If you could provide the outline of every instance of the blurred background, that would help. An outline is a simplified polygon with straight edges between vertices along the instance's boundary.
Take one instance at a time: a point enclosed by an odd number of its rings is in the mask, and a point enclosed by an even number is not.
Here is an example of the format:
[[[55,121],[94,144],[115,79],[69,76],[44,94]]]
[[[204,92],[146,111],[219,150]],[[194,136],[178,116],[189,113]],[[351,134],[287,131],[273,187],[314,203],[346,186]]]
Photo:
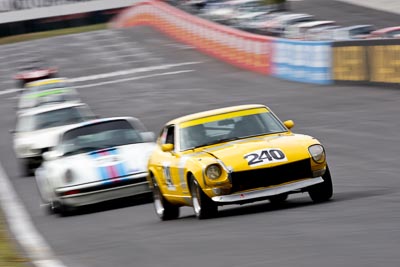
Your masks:
[[[98,267],[119,266],[161,267],[189,265],[195,267],[207,265],[219,267],[244,266],[258,267],[271,265],[316,267],[344,265],[353,267],[398,266],[399,215],[398,150],[398,90],[400,83],[400,1],[371,0],[235,0],[231,1],[203,0],[180,1],[98,0],[0,0],[0,114],[0,168],[0,198],[7,218],[13,209],[24,206],[30,219],[10,220],[0,231],[11,230],[12,234],[0,238],[0,264],[3,251],[1,245],[8,242],[18,251],[21,241],[15,242],[21,222],[31,222],[66,266]],[[191,209],[183,209],[181,219],[164,223],[159,222],[150,204],[130,201],[85,209],[73,216],[63,218],[46,214],[37,190],[33,173],[43,160],[42,153],[50,149],[49,138],[35,139],[37,131],[29,131],[27,139],[15,136],[16,128],[33,129],[36,125],[19,119],[22,114],[36,115],[34,108],[61,104],[84,105],[86,117],[133,116],[140,118],[150,131],[158,133],[165,122],[175,117],[209,109],[239,104],[260,103],[269,105],[283,120],[292,119],[296,122],[295,131],[315,136],[325,144],[335,187],[334,201],[312,206],[305,197],[291,198],[279,208],[266,203],[236,207],[223,207],[218,218],[200,222],[195,220]],[[28,240],[21,257],[9,252],[2,266],[13,267],[21,263],[53,259],[53,254],[35,247],[44,245],[25,233],[22,238]],[[3,177],[15,188],[22,205],[14,205]],[[50,121],[63,124],[61,117],[49,117]],[[24,164],[31,155],[34,164]]]

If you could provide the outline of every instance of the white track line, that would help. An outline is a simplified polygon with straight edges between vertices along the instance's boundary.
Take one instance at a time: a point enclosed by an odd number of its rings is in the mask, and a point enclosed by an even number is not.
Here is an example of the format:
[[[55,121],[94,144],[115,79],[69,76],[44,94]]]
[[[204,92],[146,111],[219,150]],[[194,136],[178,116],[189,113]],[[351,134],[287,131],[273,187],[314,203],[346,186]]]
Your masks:
[[[21,201],[17,195],[4,170],[0,162],[0,205],[2,208],[11,231],[13,235],[21,246],[33,264],[38,267],[66,267],[63,263],[56,259],[50,247],[36,229],[33,224],[29,215],[26,211]]]
[[[180,70],[182,71],[167,72],[163,73],[159,73],[141,76],[132,77],[121,79],[114,80],[97,83],[89,84],[79,86],[75,86],[73,87],[79,89],[83,88],[87,88],[92,87],[105,85],[110,84],[123,82],[128,81],[137,80],[141,79],[157,77],[161,76],[174,75],[184,73],[192,72],[195,70]]]
[[[68,79],[72,82],[82,82],[114,77],[138,73],[155,71],[158,70],[164,70],[176,67],[199,64],[203,62],[182,62],[184,63],[167,64],[155,66],[137,68],[131,69],[112,72],[92,75],[74,78]],[[11,88],[1,91],[0,92],[0,96],[17,92],[21,89]],[[137,79],[137,76],[132,78],[121,79],[117,82],[126,80],[128,81]],[[160,74],[156,74],[155,76],[166,75],[162,73]],[[153,74],[147,77],[155,77]],[[142,76],[146,78],[147,76]],[[183,71],[186,72],[188,71]],[[109,82],[112,83],[114,82]]]
[[[202,62],[183,62],[185,63],[169,64],[162,65],[156,66],[144,67],[126,70],[112,72],[81,77],[75,78],[70,79],[71,82],[79,82],[86,81],[95,80],[114,77],[117,76],[127,75],[132,74],[144,72],[148,72],[158,70],[162,70],[169,69],[175,67],[198,64]]]
[[[20,89],[12,88],[13,89],[9,89],[2,91],[0,91],[0,95],[4,95],[14,93],[20,91]]]

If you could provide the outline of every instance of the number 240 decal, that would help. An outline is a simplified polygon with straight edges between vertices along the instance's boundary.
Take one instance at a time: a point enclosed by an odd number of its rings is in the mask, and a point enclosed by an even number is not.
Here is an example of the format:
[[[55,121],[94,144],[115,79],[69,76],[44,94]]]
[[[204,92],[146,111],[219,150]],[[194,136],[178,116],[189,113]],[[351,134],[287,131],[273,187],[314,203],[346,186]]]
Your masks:
[[[272,163],[275,162],[280,162],[287,161],[287,159],[285,155],[282,150],[274,148],[270,149],[266,149],[255,151],[251,153],[244,155],[244,158],[248,161],[248,165],[251,166],[255,166]]]

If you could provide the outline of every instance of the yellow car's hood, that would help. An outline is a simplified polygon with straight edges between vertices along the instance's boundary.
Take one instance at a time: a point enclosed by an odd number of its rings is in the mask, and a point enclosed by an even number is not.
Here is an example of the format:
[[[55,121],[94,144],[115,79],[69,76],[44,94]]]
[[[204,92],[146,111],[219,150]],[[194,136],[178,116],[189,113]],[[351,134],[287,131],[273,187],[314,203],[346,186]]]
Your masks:
[[[249,138],[232,141],[230,142],[217,144],[212,146],[205,147],[201,150],[208,153],[221,160],[227,166],[236,171],[246,170],[250,168],[252,169],[270,167],[291,162],[302,160],[310,157],[308,150],[309,145],[319,144],[318,140],[307,135],[291,134],[279,134],[277,135],[273,135]]]

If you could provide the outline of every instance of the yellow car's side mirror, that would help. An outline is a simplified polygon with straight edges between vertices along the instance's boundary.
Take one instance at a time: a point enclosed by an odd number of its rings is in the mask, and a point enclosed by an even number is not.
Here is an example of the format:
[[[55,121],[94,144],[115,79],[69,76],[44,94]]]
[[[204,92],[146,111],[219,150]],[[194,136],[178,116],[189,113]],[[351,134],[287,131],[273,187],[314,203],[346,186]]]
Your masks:
[[[290,129],[294,127],[294,121],[292,120],[286,120],[288,121],[284,121],[284,125],[289,129]]]
[[[174,149],[174,145],[169,143],[170,144],[163,144],[161,147],[162,151],[165,152],[170,152]]]

